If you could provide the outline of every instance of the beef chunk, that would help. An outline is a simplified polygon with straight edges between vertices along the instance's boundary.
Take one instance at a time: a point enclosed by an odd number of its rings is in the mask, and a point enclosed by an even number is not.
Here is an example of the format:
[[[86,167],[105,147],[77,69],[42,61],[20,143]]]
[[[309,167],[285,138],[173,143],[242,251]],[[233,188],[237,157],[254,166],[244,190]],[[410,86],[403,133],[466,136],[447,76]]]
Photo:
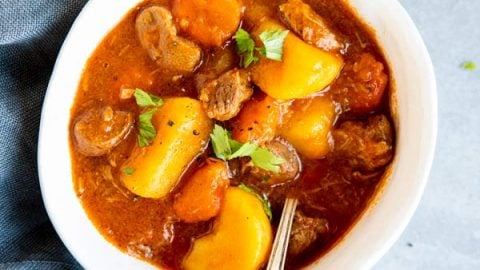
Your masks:
[[[372,171],[389,163],[393,155],[393,132],[388,119],[383,115],[379,115],[369,118],[367,122],[352,121],[348,121],[341,124],[339,128],[333,131],[333,135],[335,147],[334,153],[338,159],[346,160],[354,169],[364,171]]]
[[[383,64],[376,60],[374,56],[368,53],[362,53],[351,62],[347,62],[336,82],[332,85],[331,90],[334,100],[342,106],[343,111],[350,111],[358,114],[369,113],[379,108],[388,81],[388,77],[385,73]]]
[[[253,166],[249,163],[245,166],[249,166],[250,170],[250,173],[254,175],[258,178],[268,182],[268,184],[274,185],[296,179],[299,173],[301,164],[300,159],[294,147],[283,139],[278,137],[271,141],[267,142],[263,147],[269,150],[274,154],[279,157],[285,161],[280,166],[280,172],[276,173],[259,168],[259,167]]]
[[[297,209],[295,214],[290,237],[288,251],[288,255],[292,257],[296,257],[312,245],[318,238],[322,234],[328,232],[328,220],[321,218],[315,218],[306,216],[302,211]]]
[[[177,35],[177,30],[173,22],[171,12],[163,7],[157,6],[153,6],[145,9],[137,16],[135,26],[142,47],[147,51],[149,55],[158,65],[166,70],[170,70],[176,73],[183,74],[192,72],[196,68],[200,61],[201,55],[201,48],[194,43]]]
[[[73,133],[76,144],[75,145],[78,151],[84,155],[89,156],[100,156],[106,154],[112,149],[125,139],[131,130],[134,122],[132,113],[113,110],[110,106],[101,108],[93,108],[88,110],[79,116],[76,121],[73,128]]]
[[[201,89],[199,98],[202,102],[205,110],[210,118],[216,119],[222,121],[228,120],[236,116],[239,112],[243,103],[249,99],[253,93],[253,90],[250,86],[250,81],[249,74],[244,70],[234,69],[225,73],[216,79],[209,82]]]
[[[327,51],[334,51],[340,49],[342,46],[338,39],[328,26],[324,19],[320,16],[308,5],[301,0],[289,0],[289,1],[279,6],[280,17],[285,24],[302,38],[306,42]]]
[[[207,83],[216,78],[225,72],[235,67],[237,62],[235,58],[236,54],[234,46],[228,46],[224,48],[215,48],[212,53],[206,54],[202,62],[202,67],[194,74],[195,85],[197,89],[202,89]]]

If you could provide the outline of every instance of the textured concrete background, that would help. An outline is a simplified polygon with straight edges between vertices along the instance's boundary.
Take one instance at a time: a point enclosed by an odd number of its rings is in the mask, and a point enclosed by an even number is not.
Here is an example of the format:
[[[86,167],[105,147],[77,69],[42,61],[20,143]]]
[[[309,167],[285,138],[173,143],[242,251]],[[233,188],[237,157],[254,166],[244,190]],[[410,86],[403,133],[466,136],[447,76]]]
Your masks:
[[[406,230],[394,246],[376,266],[374,270],[395,269],[433,269],[437,270],[450,269],[460,270],[467,269],[480,269],[480,87],[480,0],[400,0],[416,24],[425,41],[431,55],[436,72],[439,98],[439,132],[435,159],[429,182],[419,207]],[[477,63],[476,71],[465,71],[459,67],[464,60],[471,60]]]

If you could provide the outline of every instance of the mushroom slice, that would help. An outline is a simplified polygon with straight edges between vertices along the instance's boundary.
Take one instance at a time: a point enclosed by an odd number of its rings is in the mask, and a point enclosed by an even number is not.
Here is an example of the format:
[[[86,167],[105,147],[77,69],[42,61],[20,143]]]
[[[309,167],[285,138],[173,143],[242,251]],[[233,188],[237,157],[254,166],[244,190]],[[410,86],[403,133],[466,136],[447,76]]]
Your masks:
[[[163,7],[157,6],[153,6],[145,9],[137,16],[135,26],[141,45],[148,53],[151,59],[153,60],[161,67],[174,72],[183,74],[192,72],[196,68],[200,61],[201,55],[201,49],[193,42],[181,37],[177,36],[177,30],[173,22],[172,15],[170,11]]]
[[[73,127],[73,133],[76,144],[75,145],[77,150],[85,156],[101,156],[106,154],[125,139],[130,132],[133,126],[134,120],[133,116],[130,112],[118,111],[113,110],[110,106],[105,106],[107,107],[89,109],[78,117]]]
[[[268,150],[274,154],[278,157],[282,158],[284,161],[280,166],[280,172],[276,173],[262,169],[258,167],[253,166],[249,163],[246,164],[246,166],[250,167],[250,173],[261,179],[271,185],[275,185],[288,182],[297,178],[301,170],[301,162],[299,157],[294,147],[282,138],[277,136],[276,138],[264,144],[264,148]]]

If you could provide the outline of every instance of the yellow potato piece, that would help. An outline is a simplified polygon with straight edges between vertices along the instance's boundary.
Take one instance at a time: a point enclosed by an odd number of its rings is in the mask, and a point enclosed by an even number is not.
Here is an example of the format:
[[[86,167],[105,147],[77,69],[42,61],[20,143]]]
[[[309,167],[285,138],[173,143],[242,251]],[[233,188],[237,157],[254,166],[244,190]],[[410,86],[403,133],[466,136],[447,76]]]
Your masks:
[[[177,183],[182,173],[189,164],[197,155],[201,153],[208,143],[209,135],[212,131],[213,123],[207,116],[203,110],[200,102],[190,98],[173,98],[166,99],[164,105],[160,107],[152,119],[152,123],[155,127],[157,131],[157,135],[151,145],[143,148],[136,145],[127,161],[122,165],[120,178],[128,189],[139,196],[151,198],[160,198],[166,195]],[[125,168],[132,168],[133,172],[130,176],[124,173]]]
[[[272,229],[268,218],[259,199],[254,195],[236,187],[232,187],[227,190],[224,200],[223,207],[219,216],[215,222],[213,232],[195,241],[191,252],[185,259],[183,265],[186,270],[208,270],[212,269],[219,270],[253,270],[258,269],[265,263],[270,251],[272,243]]]
[[[283,51],[283,57],[281,62],[272,60],[262,57],[259,63],[252,67],[252,79],[260,88],[264,92],[275,99],[284,100],[302,98],[323,89],[331,83],[338,75],[343,65],[343,61],[340,57],[317,48],[304,42],[290,31],[285,40]],[[258,36],[262,32],[268,30],[285,29],[280,24],[270,21],[265,21],[255,30],[254,35]]]
[[[286,121],[279,130],[279,134],[294,146],[297,151],[309,159],[318,159],[323,157],[330,151],[329,134],[336,116],[334,105],[329,97],[314,97],[316,98],[297,100],[292,104]]]

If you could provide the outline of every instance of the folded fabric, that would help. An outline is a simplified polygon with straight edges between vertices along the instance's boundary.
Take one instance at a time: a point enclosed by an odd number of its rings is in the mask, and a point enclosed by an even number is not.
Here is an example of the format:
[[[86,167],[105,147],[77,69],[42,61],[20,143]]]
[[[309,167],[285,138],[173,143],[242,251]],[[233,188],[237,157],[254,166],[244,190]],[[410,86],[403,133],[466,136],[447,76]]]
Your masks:
[[[36,155],[40,113],[49,78],[59,49],[73,21],[88,0],[1,0],[0,5],[0,216],[0,269],[82,269],[69,253],[56,234],[49,220],[43,205],[38,180]]]

